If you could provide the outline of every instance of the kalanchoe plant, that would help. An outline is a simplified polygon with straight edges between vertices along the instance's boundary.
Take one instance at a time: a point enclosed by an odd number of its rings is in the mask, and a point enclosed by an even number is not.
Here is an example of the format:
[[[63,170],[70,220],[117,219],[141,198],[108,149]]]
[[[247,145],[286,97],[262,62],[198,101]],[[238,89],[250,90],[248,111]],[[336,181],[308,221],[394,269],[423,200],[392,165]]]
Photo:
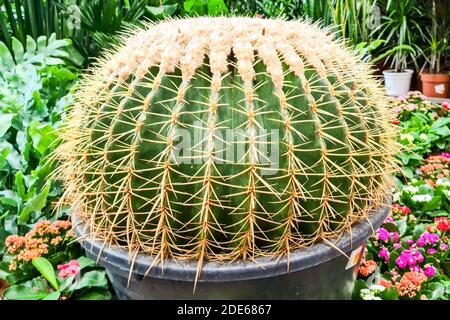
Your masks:
[[[140,251],[154,257],[156,263],[169,258],[198,260],[198,276],[205,260],[226,261],[284,254],[332,238],[346,230],[354,223],[368,217],[371,211],[383,204],[391,185],[390,173],[397,169],[394,154],[399,150],[394,138],[396,132],[385,109],[386,97],[367,65],[358,62],[356,54],[334,40],[331,32],[305,22],[243,18],[199,18],[168,21],[134,33],[117,52],[107,55],[82,83],[62,137],[62,143],[53,158],[61,163],[57,176],[64,181],[66,190],[61,203],[71,204],[74,214],[82,218],[91,234],[106,242],[128,248],[133,254]]]
[[[449,238],[448,240],[449,219],[444,217],[436,218],[433,225],[415,224],[414,216],[408,208],[395,205],[392,210],[395,220],[389,217],[381,228],[377,232],[373,241],[369,242],[365,256],[362,260],[359,273],[361,278],[356,286],[366,287],[356,291],[361,299],[438,299],[446,292],[440,280],[448,276],[450,270],[448,266]],[[365,284],[363,279],[368,279]]]

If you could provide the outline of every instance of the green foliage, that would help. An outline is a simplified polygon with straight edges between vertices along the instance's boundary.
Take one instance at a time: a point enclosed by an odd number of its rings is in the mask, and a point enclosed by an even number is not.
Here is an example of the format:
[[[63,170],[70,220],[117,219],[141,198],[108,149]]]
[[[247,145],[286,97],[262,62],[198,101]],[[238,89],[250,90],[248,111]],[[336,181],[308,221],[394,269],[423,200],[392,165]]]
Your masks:
[[[85,257],[81,257],[76,260],[80,265],[80,274],[66,278],[56,277],[52,264],[44,258],[35,259],[33,262],[42,274],[42,277],[37,277],[27,281],[11,286],[4,291],[3,296],[4,300],[57,300],[64,296],[65,299],[94,300],[108,300],[112,298],[109,288],[109,285],[105,271],[95,267],[95,262]],[[34,261],[40,261],[35,263]]]
[[[256,0],[257,8],[258,12],[266,17],[293,19],[301,17],[303,14],[302,0],[283,0],[279,1],[261,0]]]
[[[441,151],[449,151],[449,108],[447,104],[438,105],[430,102],[418,92],[411,92],[406,97],[402,97],[392,111],[398,116],[396,122],[402,129],[398,140],[410,148],[398,155],[403,164],[404,175],[397,181],[391,215],[372,239],[368,241],[366,255],[361,268],[366,268],[357,281],[353,295],[353,299],[403,299],[449,300],[450,296],[450,288],[449,284],[450,274],[449,244],[448,233],[450,229],[450,154]],[[426,275],[419,288],[404,278],[403,282],[410,285],[410,294],[400,294],[401,279],[413,270]],[[367,276],[367,262],[376,263],[376,271]],[[429,235],[433,236],[435,240],[422,240]],[[402,255],[411,259],[401,263]],[[434,274],[425,273],[425,269],[434,270]],[[384,231],[384,237],[379,236]],[[416,260],[410,257],[412,253]],[[385,288],[386,284],[391,288]]]
[[[222,16],[228,14],[228,10],[223,0],[185,0],[184,3],[184,10],[187,16],[192,16]]]
[[[412,62],[417,66],[416,58],[422,52],[417,41],[423,37],[422,27],[420,23],[423,14],[420,10],[417,0],[388,1],[380,1],[383,12],[387,13],[382,17],[382,23],[372,32],[372,36],[377,35],[378,39],[386,40],[387,44],[384,49],[382,59],[385,59],[385,63],[390,62],[392,67],[398,72],[407,68],[408,63]]]
[[[65,67],[63,59],[67,54],[63,49],[70,45],[67,40],[56,40],[55,35],[51,35],[49,39],[40,36],[36,42],[31,37],[27,37],[27,45],[26,50],[18,40],[11,38],[15,48],[11,54],[4,43],[0,43],[0,121],[2,125],[0,140],[0,215],[0,244],[9,235],[28,231],[31,224],[50,213],[49,203],[60,194],[60,186],[46,184],[46,179],[52,168],[41,161],[55,147],[54,142],[56,138],[55,130],[59,127],[64,114],[65,108],[71,101],[69,90],[73,85],[77,77],[76,70],[71,67]]]
[[[55,272],[51,263],[46,259],[42,257],[38,257],[34,259],[33,259],[32,263],[35,267],[54,289],[57,290],[59,289],[59,285],[56,278]]]
[[[448,116],[448,107],[446,103],[440,105],[429,101],[419,92],[411,92],[407,96],[396,102],[392,111],[396,115],[398,124],[401,128],[399,137],[400,143],[406,147],[408,151],[399,152],[397,156],[402,162],[404,169],[404,175],[409,178],[412,178],[414,168],[420,165],[422,160],[431,153],[450,152],[450,119]]]
[[[426,32],[424,36],[425,47],[423,51],[423,56],[425,60],[424,68],[428,64],[432,73],[440,73],[443,69],[444,58],[447,56],[450,49],[449,43],[450,39],[450,3],[446,0],[425,0],[421,2],[422,13],[424,11],[426,19],[429,19],[426,24]]]

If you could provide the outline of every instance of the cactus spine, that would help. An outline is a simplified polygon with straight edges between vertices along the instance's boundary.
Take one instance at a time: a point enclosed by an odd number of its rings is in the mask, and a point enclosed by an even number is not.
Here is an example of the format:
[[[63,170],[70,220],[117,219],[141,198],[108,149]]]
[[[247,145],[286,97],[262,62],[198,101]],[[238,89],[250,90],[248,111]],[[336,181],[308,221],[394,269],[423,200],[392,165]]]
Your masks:
[[[253,259],[259,256],[285,254],[322,240],[327,241],[347,230],[355,222],[367,217],[371,210],[382,204],[391,184],[389,176],[396,168],[394,134],[385,107],[386,99],[383,91],[371,72],[342,42],[334,40],[332,33],[308,22],[239,18],[198,18],[185,20],[171,20],[134,32],[117,50],[106,55],[82,82],[62,136],[62,142],[54,156],[61,164],[58,172],[66,187],[62,202],[70,203],[96,236],[108,243],[127,247],[132,255],[142,251],[154,257],[156,263],[168,258],[198,260],[199,272],[205,260]],[[201,140],[192,143],[192,160],[189,164],[175,158],[181,130],[202,131]],[[279,154],[275,169],[267,165],[264,145],[278,146]],[[219,133],[225,129],[240,129],[242,138],[227,142]],[[228,161],[223,154],[235,147],[245,151],[242,158]],[[280,141],[264,139],[261,129],[277,130]]]

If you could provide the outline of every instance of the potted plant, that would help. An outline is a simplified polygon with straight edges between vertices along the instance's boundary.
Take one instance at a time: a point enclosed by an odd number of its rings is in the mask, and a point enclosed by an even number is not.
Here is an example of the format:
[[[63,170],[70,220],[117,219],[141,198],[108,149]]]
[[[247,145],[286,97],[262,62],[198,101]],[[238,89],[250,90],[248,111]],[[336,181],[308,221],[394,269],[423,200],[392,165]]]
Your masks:
[[[76,231],[87,253],[105,267],[120,298],[145,299],[229,298],[252,299],[350,298],[362,249],[369,236],[384,220],[389,210],[392,171],[397,170],[395,132],[386,109],[386,97],[367,65],[359,61],[353,51],[334,41],[329,33],[308,22],[226,17],[166,21],[135,32],[116,52],[106,56],[86,77],[76,95],[72,110],[61,135],[62,140],[53,158],[60,163],[56,174],[66,187],[60,204],[70,204]]]
[[[384,61],[385,65],[390,62],[391,69],[385,70],[383,72],[386,90],[389,96],[403,96],[409,91],[412,77],[414,71],[407,68],[409,60],[416,65],[416,57],[421,52],[416,43],[417,35],[422,34],[421,28],[416,20],[420,19],[422,14],[418,8],[416,0],[406,0],[402,1],[388,1],[385,5],[386,16],[383,17],[383,21],[379,27],[375,28],[373,34],[378,33],[378,39],[382,39],[391,44],[391,46],[386,46],[387,51],[377,57],[373,62]]]
[[[425,5],[427,5],[428,11],[431,21],[431,26],[427,29],[428,36],[427,41],[428,47],[424,52],[424,58],[427,59],[422,71],[428,63],[429,67],[429,71],[421,73],[422,89],[424,95],[430,97],[447,98],[449,90],[450,77],[448,72],[444,72],[443,67],[444,57],[449,49],[448,39],[450,34],[450,21],[449,17],[450,13],[450,6],[447,1],[435,0],[430,1],[426,1]]]

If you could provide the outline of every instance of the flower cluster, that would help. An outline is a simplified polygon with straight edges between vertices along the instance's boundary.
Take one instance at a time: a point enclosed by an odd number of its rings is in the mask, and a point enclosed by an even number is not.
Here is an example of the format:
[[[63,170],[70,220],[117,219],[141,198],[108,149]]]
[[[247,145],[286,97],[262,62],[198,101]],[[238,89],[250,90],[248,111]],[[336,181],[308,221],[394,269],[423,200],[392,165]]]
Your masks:
[[[439,182],[443,181],[441,180],[450,176],[450,154],[446,153],[441,153],[441,155],[430,156],[422,162],[425,163],[419,169],[420,174],[426,183],[435,188],[439,179],[441,179]]]
[[[450,229],[450,219],[446,217],[439,217],[434,220],[434,224],[422,225],[415,225],[413,232],[408,235],[400,232],[400,224],[405,224],[413,215],[408,207],[394,204],[392,209],[393,216],[387,218],[383,226],[378,229],[372,241],[368,243],[367,249],[361,261],[359,274],[361,278],[365,279],[374,274],[377,285],[386,289],[394,288],[400,298],[412,299],[418,297],[422,289],[427,287],[427,283],[432,283],[436,277],[445,273],[441,268],[441,264],[449,248],[446,232]],[[361,298],[370,299],[369,289],[366,293],[361,292]],[[368,284],[368,289],[373,288]],[[409,190],[415,192],[420,190]]]
[[[399,217],[408,215],[411,213],[411,209],[405,206],[401,206],[398,204],[393,204],[392,207],[392,213],[394,217]]]
[[[437,230],[443,233],[445,233],[450,230],[450,219],[446,217],[438,217],[440,218],[435,218],[434,222]]]
[[[360,264],[359,270],[359,274],[364,277],[367,277],[372,274],[376,270],[377,264],[374,260],[365,260],[365,258],[362,258]]]
[[[15,271],[21,265],[29,263],[34,259],[41,256],[45,256],[54,252],[65,242],[74,238],[74,234],[71,230],[71,222],[59,220],[53,223],[49,221],[45,220],[37,223],[33,229],[24,236],[11,235],[6,238],[5,243],[7,253],[13,257],[13,258],[9,265],[9,271]]]
[[[415,271],[407,272],[401,277],[400,282],[396,285],[398,292],[399,296],[405,296],[409,298],[414,298],[421,289],[422,283],[428,279],[423,273]]]
[[[393,105],[392,112],[396,117],[392,123],[398,124],[402,121],[407,120],[410,116],[412,112],[432,112],[435,121],[438,117],[443,117],[447,115],[450,110],[450,106],[448,102],[440,104],[431,103],[420,91],[411,91],[406,96],[395,99],[392,101]]]

